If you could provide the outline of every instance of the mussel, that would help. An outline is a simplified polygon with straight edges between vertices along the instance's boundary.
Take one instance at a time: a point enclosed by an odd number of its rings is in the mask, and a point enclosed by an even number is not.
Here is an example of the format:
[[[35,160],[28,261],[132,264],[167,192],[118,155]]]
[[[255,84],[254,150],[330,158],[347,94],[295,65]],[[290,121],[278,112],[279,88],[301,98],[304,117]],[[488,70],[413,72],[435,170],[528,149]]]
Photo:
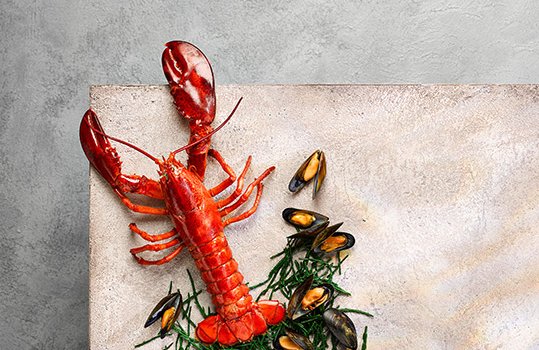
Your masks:
[[[323,284],[313,287],[312,286],[315,277],[312,275],[304,281],[301,285],[299,285],[291,296],[287,310],[287,317],[292,320],[294,320],[305,315],[329,301],[333,297],[334,289],[331,284]]]
[[[317,226],[323,223],[329,222],[329,218],[327,216],[320,214],[316,212],[303,209],[291,208],[285,208],[282,213],[283,219],[288,223],[299,229],[306,229]]]
[[[332,308],[326,310],[323,314],[323,318],[325,323],[330,331],[340,343],[346,348],[354,350],[357,349],[358,343],[356,330],[354,325],[352,321],[346,314],[341,311],[337,309]]]
[[[313,250],[317,253],[328,253],[335,252],[347,249],[351,247],[355,244],[355,240],[354,236],[348,233],[342,232],[336,232],[325,240],[317,247]]]
[[[313,240],[322,232],[326,229],[328,228],[329,222],[329,221],[318,224],[318,225],[309,228],[298,232],[298,233],[289,236],[286,238],[295,239],[306,239]]]
[[[280,350],[313,350],[314,347],[311,341],[306,337],[287,328],[285,331],[285,335],[281,335],[276,338],[273,343],[275,349]]]
[[[338,228],[343,224],[341,223],[334,225],[327,228],[318,234],[313,242],[311,249],[316,254],[324,255],[325,254],[329,254],[351,248],[355,244],[355,240],[354,236],[348,233],[342,232],[337,232]]]
[[[175,293],[169,294],[161,300],[159,302],[154,308],[150,314],[144,326],[145,328],[151,325],[161,318],[161,324],[160,337],[164,338],[166,334],[172,327],[172,326],[177,319],[181,311],[182,303],[182,297],[179,291]]]
[[[312,198],[315,198],[326,176],[326,162],[324,153],[318,149],[310,156],[307,159],[296,172],[289,184],[289,190],[294,193],[302,189],[309,182],[314,179],[314,182]]]

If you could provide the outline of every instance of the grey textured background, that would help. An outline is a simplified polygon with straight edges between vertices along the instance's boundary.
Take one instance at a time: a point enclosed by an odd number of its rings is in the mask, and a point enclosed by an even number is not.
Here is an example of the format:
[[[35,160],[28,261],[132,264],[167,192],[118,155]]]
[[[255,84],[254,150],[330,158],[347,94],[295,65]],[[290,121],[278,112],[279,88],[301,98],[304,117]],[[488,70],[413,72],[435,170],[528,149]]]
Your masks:
[[[0,349],[73,349],[87,347],[88,229],[88,166],[78,143],[78,123],[88,104],[88,87],[92,84],[159,84],[165,82],[161,72],[160,57],[164,42],[174,39],[186,40],[197,44],[211,60],[218,84],[239,83],[537,83],[539,79],[539,3],[533,0],[399,1],[296,1],[293,5],[283,1],[210,2],[156,1],[82,1],[62,0],[40,1],[3,0],[0,4],[0,60],[1,64],[0,97],[0,194],[2,223],[0,238]]]

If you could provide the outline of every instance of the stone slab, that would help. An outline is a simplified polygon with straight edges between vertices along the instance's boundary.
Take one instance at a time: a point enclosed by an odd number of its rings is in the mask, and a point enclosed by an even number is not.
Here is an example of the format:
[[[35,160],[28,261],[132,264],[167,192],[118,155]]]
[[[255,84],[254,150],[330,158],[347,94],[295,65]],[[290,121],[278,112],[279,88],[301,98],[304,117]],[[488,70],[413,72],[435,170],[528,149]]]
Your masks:
[[[248,155],[254,155],[249,180],[273,164],[278,170],[265,181],[265,190],[258,212],[251,218],[226,228],[227,237],[247,281],[258,282],[266,276],[272,264],[268,257],[282,248],[291,229],[281,220],[281,209],[291,206],[312,209],[329,215],[334,222],[345,221],[343,229],[356,235],[356,241],[339,281],[353,294],[340,304],[363,309],[376,315],[373,319],[352,316],[357,328],[369,325],[369,349],[539,349],[539,87],[535,85],[375,85],[246,85],[217,87],[218,109],[217,125],[242,95],[245,99],[230,123],[213,138],[213,145],[239,173]],[[186,269],[196,270],[189,256],[184,253],[165,266],[138,266],[129,253],[130,248],[144,244],[126,227],[132,221],[151,233],[169,230],[169,220],[132,213],[123,207],[107,185],[93,170],[90,175],[90,341],[92,349],[128,349],[155,334],[156,329],[141,328],[153,304],[165,294],[170,280],[181,289],[189,290]],[[91,90],[91,107],[98,113],[107,132],[138,145],[154,155],[162,155],[185,144],[189,134],[184,122],[179,122],[166,86],[94,86]],[[309,189],[295,196],[287,192],[288,181],[303,159],[317,148],[324,150],[328,159],[328,176],[319,197],[312,202]],[[153,163],[131,149],[118,145],[125,172],[157,177]],[[210,165],[206,182],[209,187],[225,177],[216,164]],[[146,349],[160,349],[171,340],[149,344]]]

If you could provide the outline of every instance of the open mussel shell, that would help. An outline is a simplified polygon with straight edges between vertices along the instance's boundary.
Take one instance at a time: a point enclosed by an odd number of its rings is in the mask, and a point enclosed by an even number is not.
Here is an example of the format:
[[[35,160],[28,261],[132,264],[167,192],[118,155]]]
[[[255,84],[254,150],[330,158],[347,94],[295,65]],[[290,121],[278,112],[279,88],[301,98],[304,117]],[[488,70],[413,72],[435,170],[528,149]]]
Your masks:
[[[175,293],[169,294],[161,300],[159,302],[153,309],[144,325],[145,328],[151,325],[156,322],[160,318],[162,318],[162,322],[160,334],[162,339],[166,334],[172,327],[172,326],[177,319],[181,311],[182,301],[182,297],[179,291]]]
[[[313,200],[321,186],[326,174],[326,164],[324,152],[317,150],[310,156],[306,160],[295,173],[289,184],[289,190],[294,193],[300,190],[309,182],[315,178],[315,187],[313,190]]]
[[[324,180],[325,180],[326,174],[326,163],[325,156],[323,152],[320,152],[320,158],[317,172],[316,173],[314,180],[312,199],[315,199],[316,195],[320,189]]]
[[[299,285],[291,296],[287,310],[287,317],[292,320],[295,320],[309,313],[315,309],[328,302],[333,297],[334,289],[330,284],[324,284],[313,287],[314,276],[311,276],[301,284]]]
[[[332,236],[341,227],[343,223],[342,222],[328,227],[323,230],[317,234],[312,244],[311,249],[314,252],[320,244],[322,244],[327,238]]]
[[[357,349],[358,343],[356,330],[354,325],[351,319],[344,313],[334,308],[326,310],[323,314],[323,318],[326,325],[335,338],[346,348],[353,349],[353,350]]]
[[[289,319],[294,319],[293,317],[297,309],[301,306],[301,302],[304,296],[311,287],[314,280],[314,275],[309,276],[303,283],[298,286],[292,294],[289,301],[286,314]]]
[[[314,254],[329,254],[348,249],[352,247],[355,243],[355,239],[353,235],[343,232],[335,232],[323,240],[315,247],[313,249]]]
[[[302,299],[299,307],[296,311],[292,318],[294,320],[304,315],[325,304],[332,298],[334,293],[334,289],[332,285],[328,284],[323,284],[318,286],[310,288],[307,292]]]
[[[281,335],[276,338],[273,343],[274,348],[278,350],[314,350],[314,347],[311,341],[306,337],[287,328],[285,331],[285,335]]]
[[[328,227],[329,223],[329,220],[328,222],[324,222],[319,224],[320,225],[313,226],[307,229],[300,231],[297,233],[293,235],[288,236],[287,238],[294,239],[315,239],[317,235]]]
[[[291,225],[299,229],[306,229],[317,226],[321,224],[329,221],[329,218],[326,216],[313,211],[306,210],[302,209],[291,208],[287,208],[283,210],[282,215],[284,220]]]

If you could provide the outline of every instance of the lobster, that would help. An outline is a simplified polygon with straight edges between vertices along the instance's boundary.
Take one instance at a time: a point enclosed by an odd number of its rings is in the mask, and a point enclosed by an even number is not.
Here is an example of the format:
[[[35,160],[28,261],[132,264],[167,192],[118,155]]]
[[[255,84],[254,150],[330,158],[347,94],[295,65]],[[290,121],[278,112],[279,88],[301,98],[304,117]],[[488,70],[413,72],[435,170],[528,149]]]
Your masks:
[[[107,135],[104,131],[95,112],[91,109],[85,113],[80,126],[80,141],[87,158],[96,171],[107,181],[123,203],[134,212],[157,215],[168,215],[175,227],[167,232],[159,234],[149,234],[131,223],[129,229],[151,243],[129,250],[137,262],[143,265],[161,265],[171,260],[186,247],[193,258],[216,308],[216,314],[209,316],[198,324],[195,331],[196,337],[205,344],[217,343],[227,346],[249,341],[255,336],[266,332],[268,325],[276,325],[284,319],[285,310],[282,304],[274,300],[254,301],[235,260],[224,234],[224,228],[228,225],[247,218],[255,212],[259,204],[263,189],[262,181],[274,170],[273,166],[267,169],[243,190],[244,178],[253,158],[249,156],[239,178],[216,149],[210,149],[210,138],[228,122],[238,107],[241,99],[223,123],[214,129],[209,125],[215,117],[215,96],[213,74],[208,61],[199,49],[186,42],[175,41],[166,44],[163,60],[164,71],[169,81],[176,106],[180,113],[190,120],[191,137],[187,145],[160,159],[132,144]],[[151,159],[158,167],[159,181],[138,175],[122,174],[121,161],[110,140],[125,144]],[[208,156],[216,160],[228,177],[216,186],[208,189],[203,183]],[[126,193],[135,193],[163,200],[165,205],[162,209],[133,203]],[[145,251],[161,251],[170,248],[175,249],[159,260],[146,260],[138,255]],[[256,196],[252,207],[241,214],[225,218],[248,200],[256,188]],[[215,197],[237,182],[235,190],[225,198],[215,201]],[[189,156],[186,167],[176,159],[176,155],[185,149]],[[154,243],[166,239],[171,239],[165,243]]]

